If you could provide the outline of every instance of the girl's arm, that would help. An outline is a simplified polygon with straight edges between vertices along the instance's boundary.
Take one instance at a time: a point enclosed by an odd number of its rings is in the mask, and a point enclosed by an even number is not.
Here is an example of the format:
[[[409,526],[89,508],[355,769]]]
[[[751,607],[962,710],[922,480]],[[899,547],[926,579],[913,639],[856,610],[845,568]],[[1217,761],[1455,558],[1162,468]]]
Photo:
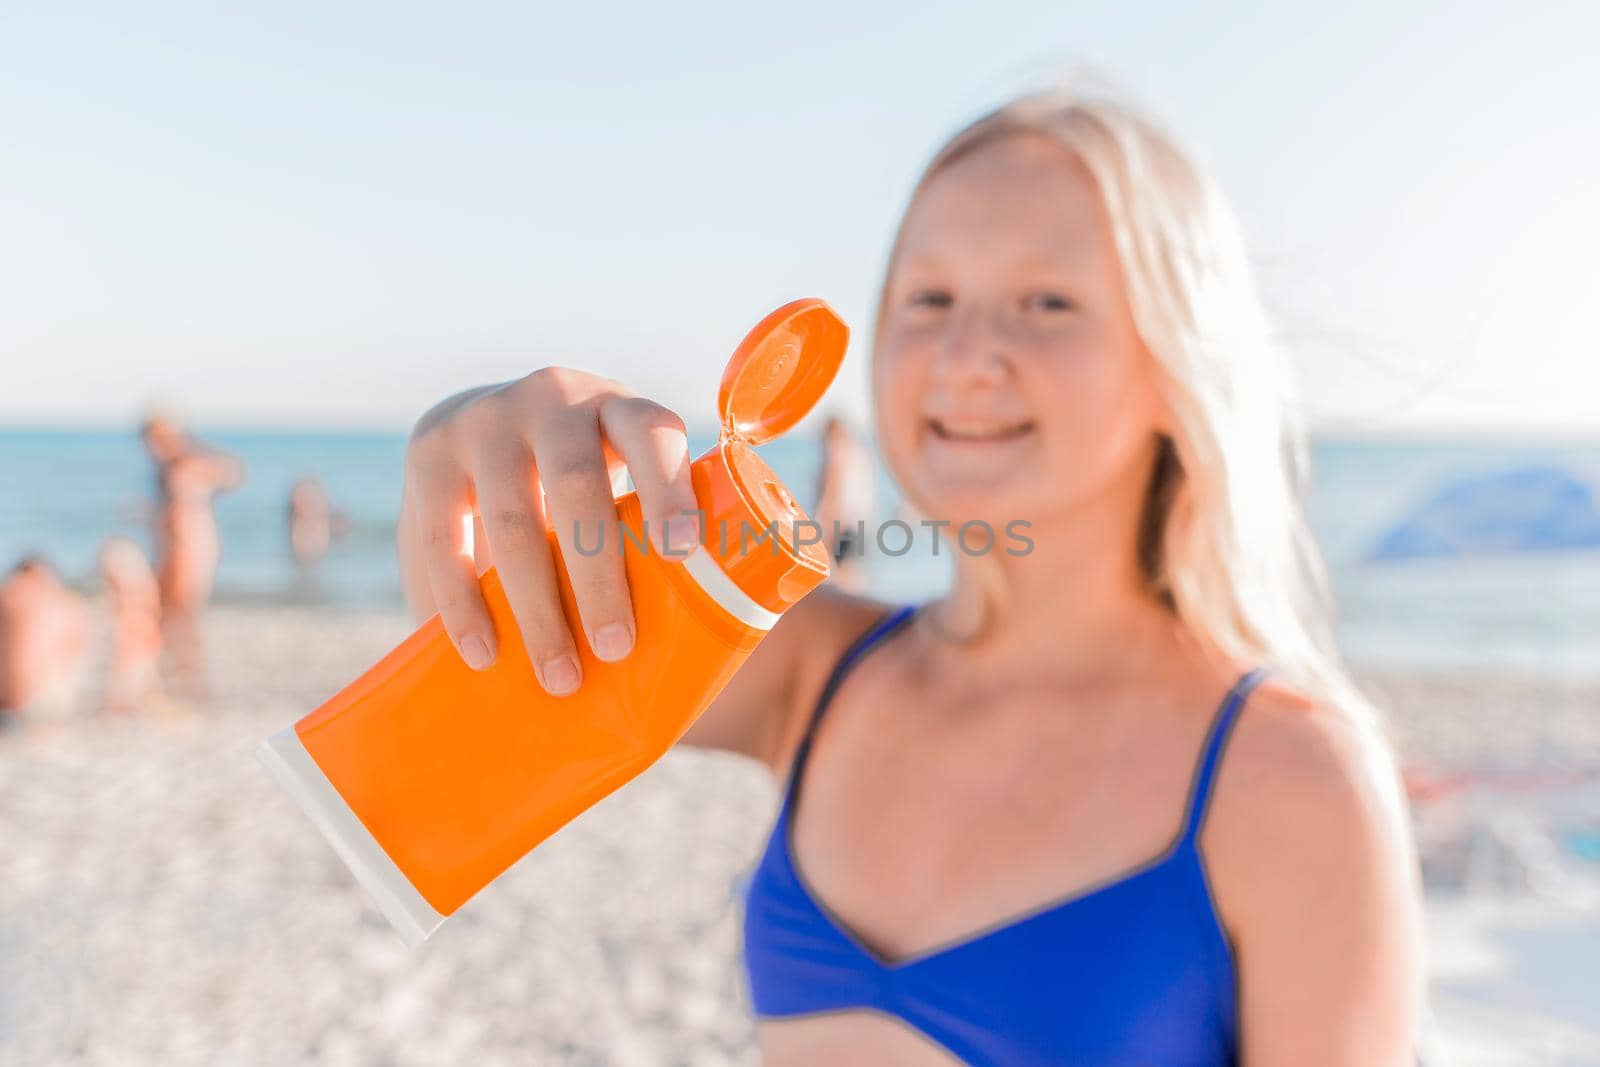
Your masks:
[[[1205,843],[1210,876],[1235,949],[1241,1012],[1243,1067],[1415,1067],[1425,995],[1421,887],[1401,781],[1385,748],[1342,716],[1304,701],[1274,705],[1269,699],[1242,714],[1221,770]]]

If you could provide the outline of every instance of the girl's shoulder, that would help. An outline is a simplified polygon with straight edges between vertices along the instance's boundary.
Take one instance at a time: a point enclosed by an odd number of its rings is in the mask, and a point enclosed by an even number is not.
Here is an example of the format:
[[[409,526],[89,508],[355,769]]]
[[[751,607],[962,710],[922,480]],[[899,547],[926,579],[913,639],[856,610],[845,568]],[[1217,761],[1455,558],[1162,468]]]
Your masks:
[[[1284,833],[1307,839],[1382,830],[1404,818],[1404,793],[1392,750],[1380,735],[1352,715],[1318,701],[1272,674],[1251,691],[1230,735],[1218,769],[1211,817],[1220,823],[1217,835],[1259,848],[1277,844],[1271,835]]]
[[[909,602],[847,592],[824,583],[787,611],[768,638],[788,646],[791,674],[790,689],[769,762],[781,781],[804,733],[828,679],[850,648],[878,623]]]
[[[1232,793],[1238,798],[1287,790],[1303,796],[1316,791],[1388,791],[1400,786],[1393,753],[1383,738],[1353,715],[1319,701],[1275,675],[1268,675],[1250,694],[1234,728],[1226,758]]]

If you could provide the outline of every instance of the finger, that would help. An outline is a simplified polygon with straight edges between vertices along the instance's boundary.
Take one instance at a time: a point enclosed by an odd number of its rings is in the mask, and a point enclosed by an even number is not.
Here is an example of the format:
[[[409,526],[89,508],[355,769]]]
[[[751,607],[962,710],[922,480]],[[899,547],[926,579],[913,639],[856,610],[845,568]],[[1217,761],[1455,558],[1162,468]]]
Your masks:
[[[542,686],[553,695],[564,695],[577,689],[581,681],[581,666],[569,624],[563,613],[553,554],[548,539],[546,512],[537,490],[533,453],[526,441],[499,438],[476,459],[474,476],[479,512],[520,637]]]
[[[600,409],[601,428],[605,436],[622,457],[633,480],[647,527],[657,551],[670,558],[683,558],[702,542],[702,517],[693,489],[686,427],[680,415],[646,397],[618,396],[603,400]]]
[[[635,627],[622,553],[619,548],[619,526],[595,408],[587,404],[565,409],[555,417],[539,421],[533,433],[535,463],[584,629],[596,657],[611,662],[622,658],[632,649]]]
[[[471,485],[465,473],[452,464],[419,471],[415,481],[415,512],[422,538],[424,563],[436,608],[446,631],[465,662],[477,671],[493,664],[497,647],[494,629],[478,583],[469,531],[472,527]]]

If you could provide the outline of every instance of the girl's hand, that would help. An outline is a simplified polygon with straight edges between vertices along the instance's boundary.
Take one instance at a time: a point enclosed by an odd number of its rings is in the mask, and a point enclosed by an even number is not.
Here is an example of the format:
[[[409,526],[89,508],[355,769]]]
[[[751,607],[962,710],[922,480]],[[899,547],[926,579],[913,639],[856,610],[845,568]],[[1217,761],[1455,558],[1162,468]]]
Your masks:
[[[581,677],[575,642],[562,610],[546,523],[554,526],[589,645],[602,661],[625,658],[634,643],[635,627],[618,532],[612,477],[625,469],[632,476],[653,546],[661,552],[663,531],[675,557],[699,541],[685,422],[677,414],[614,381],[569,368],[545,367],[515,381],[468,390],[436,405],[417,422],[408,441],[400,534],[402,559],[420,560],[435,607],[462,658],[474,669],[487,669],[498,657],[496,635],[480,590],[474,558],[474,513],[504,588],[523,643],[544,689],[557,696],[577,690]],[[592,551],[603,529],[605,551]],[[591,552],[577,552],[575,535]]]

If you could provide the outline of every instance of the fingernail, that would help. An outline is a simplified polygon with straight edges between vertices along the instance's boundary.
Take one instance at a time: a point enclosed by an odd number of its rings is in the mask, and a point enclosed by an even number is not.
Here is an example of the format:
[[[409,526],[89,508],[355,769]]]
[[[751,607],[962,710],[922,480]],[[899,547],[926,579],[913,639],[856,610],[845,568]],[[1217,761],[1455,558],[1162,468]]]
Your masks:
[[[578,671],[575,663],[569,655],[562,655],[546,662],[542,668],[543,683],[549,692],[559,695],[570,692],[577,688],[579,681]]]
[[[477,635],[469,635],[461,641],[460,647],[463,658],[470,667],[476,670],[482,670],[490,666],[491,660],[488,648],[485,641]]]
[[[699,527],[698,520],[692,516],[683,515],[672,518],[666,523],[662,553],[675,556],[687,556],[699,543]]]
[[[631,648],[632,640],[628,627],[622,623],[612,623],[601,628],[594,634],[593,645],[596,655],[603,660],[611,661],[623,658]]]

